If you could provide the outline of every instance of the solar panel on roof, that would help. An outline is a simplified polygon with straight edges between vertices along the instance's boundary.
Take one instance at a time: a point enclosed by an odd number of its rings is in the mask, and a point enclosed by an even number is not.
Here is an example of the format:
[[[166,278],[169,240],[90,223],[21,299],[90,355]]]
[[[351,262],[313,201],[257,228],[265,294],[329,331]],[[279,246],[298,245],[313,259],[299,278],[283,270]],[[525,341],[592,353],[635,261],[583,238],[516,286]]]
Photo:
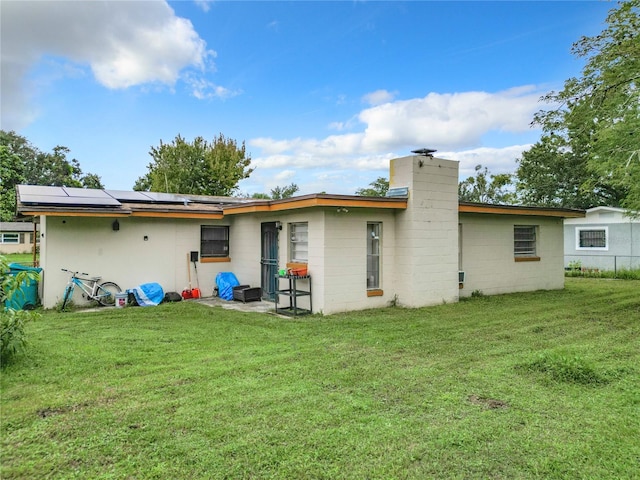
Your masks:
[[[112,197],[118,200],[123,201],[146,202],[150,202],[152,199],[143,192],[135,191],[108,190],[107,190],[106,189],[106,193]]]
[[[102,198],[107,199],[112,198],[106,193],[102,190],[94,189],[89,189],[69,187],[62,187],[68,196],[74,198],[80,197],[85,198]]]
[[[67,196],[63,188],[58,186],[51,186],[29,185],[19,185],[18,188],[21,197],[24,195],[54,196]]]
[[[74,206],[72,205],[83,206],[109,207],[122,205],[117,200],[110,197],[106,198],[75,197],[61,196],[33,195],[21,196],[21,203],[29,205],[35,204],[42,205],[63,205]]]
[[[188,203],[190,202],[187,198],[175,194],[156,192],[143,192],[150,197],[152,201],[163,203]]]

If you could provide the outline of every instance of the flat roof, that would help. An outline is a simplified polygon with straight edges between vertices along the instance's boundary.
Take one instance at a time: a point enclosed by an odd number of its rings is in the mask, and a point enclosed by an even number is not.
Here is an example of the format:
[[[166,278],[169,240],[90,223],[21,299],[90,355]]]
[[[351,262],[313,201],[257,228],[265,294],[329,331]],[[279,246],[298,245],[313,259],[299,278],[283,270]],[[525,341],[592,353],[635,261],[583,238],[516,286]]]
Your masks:
[[[17,185],[17,209],[20,214],[26,216],[35,216],[39,215],[58,216],[122,217],[131,216],[178,218],[195,218],[220,219],[227,215],[234,215],[259,212],[272,212],[319,207],[396,209],[406,209],[408,201],[407,197],[370,197],[353,195],[313,194],[275,200],[265,199],[250,199],[230,197],[172,194],[152,192],[88,189],[24,185]],[[485,204],[465,202],[460,202],[458,208],[460,213],[540,216],[566,218],[578,218],[586,215],[583,210],[559,208]]]
[[[494,214],[509,215],[541,216],[567,218],[577,218],[586,216],[584,210],[564,208],[529,206],[505,205],[488,204],[465,202],[459,202],[459,213],[466,213]]]

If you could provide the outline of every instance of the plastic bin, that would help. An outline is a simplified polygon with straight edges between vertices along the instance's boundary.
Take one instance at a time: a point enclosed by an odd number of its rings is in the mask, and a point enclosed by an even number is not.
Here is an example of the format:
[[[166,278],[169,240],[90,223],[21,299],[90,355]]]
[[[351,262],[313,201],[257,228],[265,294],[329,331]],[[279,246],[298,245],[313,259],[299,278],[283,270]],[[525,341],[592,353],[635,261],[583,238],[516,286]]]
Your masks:
[[[18,289],[13,294],[11,298],[5,301],[5,307],[16,310],[28,310],[36,308],[39,302],[38,291],[38,280],[28,279],[21,283]],[[11,263],[9,266],[9,274],[15,276],[20,272],[27,271],[37,272],[39,275],[42,271],[43,268],[26,266],[16,263]]]

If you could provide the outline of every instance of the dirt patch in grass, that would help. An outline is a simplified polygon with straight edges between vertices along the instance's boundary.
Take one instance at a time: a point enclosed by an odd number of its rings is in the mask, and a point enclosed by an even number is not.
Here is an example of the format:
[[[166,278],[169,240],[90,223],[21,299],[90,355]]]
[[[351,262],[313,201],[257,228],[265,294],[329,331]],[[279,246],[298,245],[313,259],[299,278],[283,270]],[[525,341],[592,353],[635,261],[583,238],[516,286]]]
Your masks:
[[[481,406],[487,409],[505,409],[509,407],[508,403],[501,400],[474,395],[470,395],[467,399],[469,402],[475,405]]]
[[[59,415],[77,411],[81,409],[85,408],[90,405],[87,403],[83,403],[78,405],[55,407],[46,407],[38,410],[37,415],[41,418],[46,418]]]

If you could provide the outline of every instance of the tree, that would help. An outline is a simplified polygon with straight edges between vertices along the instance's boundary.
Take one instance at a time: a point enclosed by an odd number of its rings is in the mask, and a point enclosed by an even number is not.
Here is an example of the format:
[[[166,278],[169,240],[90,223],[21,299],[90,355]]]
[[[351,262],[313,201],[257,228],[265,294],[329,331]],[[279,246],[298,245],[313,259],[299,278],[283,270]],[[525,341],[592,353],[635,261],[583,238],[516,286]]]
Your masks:
[[[220,196],[229,196],[237,190],[239,181],[248,177],[255,170],[249,167],[252,159],[247,156],[244,141],[239,147],[235,140],[226,138],[221,134],[210,143],[200,137],[196,137],[192,142],[188,142],[179,135],[168,145],[161,141],[159,147],[152,147],[150,153],[153,160],[148,166],[148,173],[137,180],[133,190]]]
[[[291,183],[290,185],[283,187],[278,186],[271,190],[271,199],[283,199],[292,197],[295,193],[299,191],[299,187],[295,183]]]
[[[263,193],[255,193],[249,198],[256,199],[271,199],[271,197],[269,194]]]
[[[640,75],[640,0],[622,1],[608,13],[604,30],[595,37],[583,37],[572,46],[572,54],[586,60],[581,77],[566,80],[562,91],[549,93],[542,100],[560,106],[555,109],[537,112],[532,123],[542,126],[543,135],[540,141],[519,160],[518,177],[518,190],[524,198],[545,205],[555,205],[585,208],[598,205],[620,206],[640,211],[640,92],[638,86]]]
[[[24,168],[19,156],[11,151],[6,145],[0,145],[0,221],[11,221],[15,213],[16,205],[16,195],[15,186],[23,181],[24,177]]]
[[[377,179],[369,184],[369,188],[360,188],[354,193],[359,196],[385,197],[389,189],[389,180],[383,177],[378,177]]]
[[[487,203],[494,204],[510,204],[515,203],[516,198],[512,188],[512,174],[490,174],[488,168],[478,164],[475,168],[476,175],[469,177],[458,184],[458,192],[459,200],[465,202]]]
[[[75,159],[67,160],[67,154],[71,151],[65,146],[56,146],[51,153],[42,152],[31,144],[27,139],[13,132],[0,131],[0,217],[4,222],[12,219],[15,213],[16,200],[15,195],[15,186],[21,184],[94,188],[103,188],[99,175],[93,174],[83,175],[79,162]]]

